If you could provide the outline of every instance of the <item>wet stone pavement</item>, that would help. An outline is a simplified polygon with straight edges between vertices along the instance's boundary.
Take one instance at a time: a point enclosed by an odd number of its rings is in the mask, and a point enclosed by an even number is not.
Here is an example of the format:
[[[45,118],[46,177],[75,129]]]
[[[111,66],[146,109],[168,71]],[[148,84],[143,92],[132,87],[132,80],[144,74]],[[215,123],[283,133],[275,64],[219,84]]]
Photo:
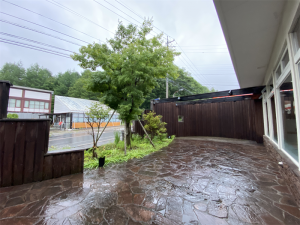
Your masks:
[[[128,162],[78,174],[67,176],[57,179],[0,189],[0,224],[126,224],[130,225],[139,224],[195,224],[208,225],[273,224],[300,224],[300,212],[285,182],[279,172],[277,163],[266,151],[262,145],[230,142],[220,142],[176,139],[170,146],[161,151],[148,156],[142,159],[135,159]]]

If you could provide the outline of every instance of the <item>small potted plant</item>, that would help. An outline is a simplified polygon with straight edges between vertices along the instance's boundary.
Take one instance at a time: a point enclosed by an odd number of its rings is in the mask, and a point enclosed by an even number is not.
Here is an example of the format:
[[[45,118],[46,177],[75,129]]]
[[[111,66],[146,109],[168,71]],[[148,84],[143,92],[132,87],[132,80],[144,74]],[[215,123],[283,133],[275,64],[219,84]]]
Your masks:
[[[99,155],[98,153],[99,159],[98,157],[99,163],[99,167],[103,167],[105,163],[105,156],[104,152],[105,150],[105,146],[104,146],[102,151],[100,151]]]

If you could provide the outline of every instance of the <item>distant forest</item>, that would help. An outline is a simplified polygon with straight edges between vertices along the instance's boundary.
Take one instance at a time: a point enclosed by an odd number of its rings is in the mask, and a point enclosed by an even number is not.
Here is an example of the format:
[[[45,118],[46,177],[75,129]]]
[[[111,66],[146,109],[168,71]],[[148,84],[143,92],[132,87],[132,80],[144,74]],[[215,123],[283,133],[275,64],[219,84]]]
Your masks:
[[[17,63],[7,63],[0,69],[0,80],[9,80],[14,85],[54,91],[54,95],[66,96],[94,100],[99,100],[99,93],[92,92],[87,89],[88,81],[89,77],[93,72],[89,70],[85,70],[81,74],[75,71],[71,71],[69,70],[63,73],[60,73],[53,75],[50,70],[42,67],[37,64],[35,64],[26,69],[23,66],[21,62]],[[169,78],[169,98],[176,92],[176,96],[182,96],[217,91],[212,88],[210,91],[207,87],[200,85],[185,69],[178,69],[179,77],[175,80]],[[140,108],[149,109],[151,99],[162,98],[166,97],[166,79],[157,79],[157,86],[150,95],[146,97],[144,102]],[[183,89],[182,91],[178,91],[179,89]]]

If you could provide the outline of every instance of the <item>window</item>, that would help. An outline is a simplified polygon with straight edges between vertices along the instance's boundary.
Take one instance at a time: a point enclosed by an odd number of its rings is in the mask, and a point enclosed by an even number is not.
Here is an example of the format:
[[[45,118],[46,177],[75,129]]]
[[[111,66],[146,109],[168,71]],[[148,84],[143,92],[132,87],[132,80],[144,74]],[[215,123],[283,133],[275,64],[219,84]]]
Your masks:
[[[268,135],[269,137],[269,130],[268,115],[267,104],[265,101],[263,104],[264,109],[263,107],[264,113],[264,119],[266,124],[265,125],[265,135]]]
[[[35,109],[39,109],[39,101],[35,101],[35,106],[34,107]]]
[[[289,62],[289,55],[287,50],[282,60],[282,66],[284,70],[285,68]]]
[[[178,122],[184,122],[184,116],[180,116],[179,114],[178,118]]]
[[[46,103],[42,102],[39,102],[40,108],[40,109],[44,109],[44,104]]]
[[[17,99],[9,99],[9,107],[11,108],[15,108],[16,100]]]
[[[298,151],[297,134],[296,121],[295,110],[295,106],[293,92],[293,87],[291,75],[289,75],[284,82],[280,87],[280,92],[281,108],[283,127],[283,149],[291,156],[296,160],[298,160]]]
[[[275,73],[276,74],[276,81],[280,77],[281,73],[282,73],[280,63]],[[273,89],[273,85],[272,85],[272,89]],[[273,84],[273,83],[272,83]]]
[[[30,101],[29,109],[30,107],[30,109],[34,109],[34,106],[35,102],[34,101]]]
[[[49,103],[45,103],[45,109],[49,109]]]
[[[29,106],[29,101],[25,101],[24,106],[26,108],[30,107]]]
[[[72,120],[74,122],[87,122],[87,118],[84,117],[84,114],[80,113],[81,114],[77,113],[73,113]]]
[[[275,107],[274,94],[271,98],[271,106],[273,121],[273,139],[277,144],[278,142],[277,126],[277,119]]]
[[[298,18],[298,21],[295,27],[293,32],[294,42],[294,53],[296,54],[297,52],[300,48],[300,21]]]
[[[21,107],[21,100],[16,100],[16,107],[19,108]]]

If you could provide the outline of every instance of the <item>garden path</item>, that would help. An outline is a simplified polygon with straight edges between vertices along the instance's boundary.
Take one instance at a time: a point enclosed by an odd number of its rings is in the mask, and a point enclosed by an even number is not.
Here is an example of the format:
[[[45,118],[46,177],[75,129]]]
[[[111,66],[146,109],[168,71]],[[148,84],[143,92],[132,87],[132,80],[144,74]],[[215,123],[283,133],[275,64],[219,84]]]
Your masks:
[[[182,224],[223,225],[232,224],[236,225],[245,224],[300,224],[300,212],[284,180],[280,174],[277,163],[266,150],[264,146],[248,141],[205,138],[200,139],[176,138],[169,146],[160,151],[140,159],[131,160],[126,163],[118,164],[95,170],[45,181],[0,189],[0,224],[126,224],[130,225],[139,224]]]

